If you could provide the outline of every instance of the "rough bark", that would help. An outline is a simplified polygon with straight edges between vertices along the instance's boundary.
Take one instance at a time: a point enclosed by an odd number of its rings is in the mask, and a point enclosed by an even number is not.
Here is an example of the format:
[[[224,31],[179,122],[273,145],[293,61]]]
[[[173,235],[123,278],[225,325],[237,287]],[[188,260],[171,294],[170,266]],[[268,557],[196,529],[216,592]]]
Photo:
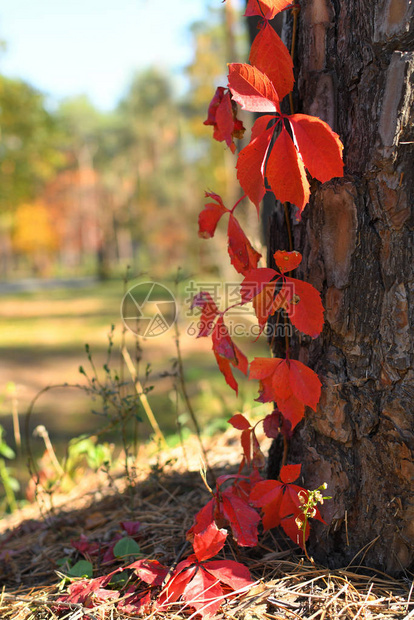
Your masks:
[[[345,177],[322,185],[313,181],[313,195],[300,224],[294,225],[294,247],[305,254],[301,276],[320,290],[326,311],[322,338],[295,347],[300,359],[317,371],[323,384],[323,394],[316,414],[310,411],[296,431],[290,447],[289,461],[302,463],[304,486],[315,488],[325,481],[333,498],[322,507],[329,527],[315,525],[309,548],[315,558],[331,566],[343,566],[354,560],[395,574],[414,563],[414,501],[413,492],[414,414],[414,372],[412,327],[414,308],[413,254],[414,153],[413,110],[414,99],[413,4],[411,0],[302,0],[298,35],[297,68],[297,111],[318,116],[329,123],[344,141]],[[272,252],[282,244],[275,224],[269,237]]]

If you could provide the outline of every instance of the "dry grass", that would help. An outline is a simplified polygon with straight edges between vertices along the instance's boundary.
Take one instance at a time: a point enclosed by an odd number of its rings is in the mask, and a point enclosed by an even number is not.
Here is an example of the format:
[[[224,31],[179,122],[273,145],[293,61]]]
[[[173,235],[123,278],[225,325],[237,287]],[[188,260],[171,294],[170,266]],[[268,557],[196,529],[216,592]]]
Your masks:
[[[199,448],[197,443],[190,441],[183,450],[179,448],[157,455],[148,447],[141,450],[136,466],[133,493],[127,490],[122,475],[110,480],[104,475],[86,478],[69,495],[53,498],[54,510],[42,503],[43,517],[38,506],[29,507],[0,524],[0,578],[3,588],[0,598],[0,619],[43,620],[56,618],[54,602],[58,594],[58,561],[67,553],[66,548],[83,533],[93,540],[106,542],[118,530],[120,521],[138,519],[141,523],[140,547],[145,556],[155,558],[167,565],[174,563],[194,514],[207,501],[208,493],[199,474]],[[296,555],[288,547],[283,548],[269,532],[254,550],[226,546],[226,555],[247,564],[256,582],[249,590],[224,601],[218,618],[229,620],[287,620],[302,619],[310,620],[403,619],[414,618],[414,594],[407,581],[394,579],[386,575],[352,567],[332,571],[313,564]],[[212,470],[218,475],[235,469],[236,463],[229,463],[229,455],[237,459],[238,433],[231,429],[209,446]],[[72,604],[58,616],[67,620],[99,620],[103,619],[124,620],[133,617],[118,613],[112,605],[87,609]],[[144,616],[156,620],[162,617],[171,620],[193,617],[191,609],[178,607],[167,613]],[[96,575],[110,571],[101,566],[96,568]]]

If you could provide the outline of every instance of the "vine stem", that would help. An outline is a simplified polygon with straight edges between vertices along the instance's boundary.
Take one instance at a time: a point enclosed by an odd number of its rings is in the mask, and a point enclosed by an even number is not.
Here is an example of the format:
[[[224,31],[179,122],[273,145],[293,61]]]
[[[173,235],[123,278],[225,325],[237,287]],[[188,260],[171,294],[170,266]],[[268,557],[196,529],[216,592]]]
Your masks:
[[[293,62],[297,37],[298,17],[301,7],[293,7],[292,12],[293,17],[292,36],[291,50],[290,53]],[[288,202],[284,202],[283,206],[288,236],[289,246],[289,250],[292,252],[294,248],[292,232],[289,214]],[[286,465],[288,456],[289,442],[285,434],[283,437],[283,446],[282,467]],[[286,315],[284,315],[285,341],[286,357],[288,356],[289,348],[289,338],[287,330],[287,320]],[[294,109],[292,92],[290,92],[289,97],[290,113],[294,115]]]

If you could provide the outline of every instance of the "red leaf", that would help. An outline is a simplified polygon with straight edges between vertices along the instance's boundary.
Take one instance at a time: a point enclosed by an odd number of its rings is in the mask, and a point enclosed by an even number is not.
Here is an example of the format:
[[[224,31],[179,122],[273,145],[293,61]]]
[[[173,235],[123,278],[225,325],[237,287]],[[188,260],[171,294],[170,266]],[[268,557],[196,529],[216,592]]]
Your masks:
[[[310,407],[315,411],[320,398],[321,388],[320,380],[314,371],[301,362],[296,360],[290,360],[289,363],[290,370],[289,377],[290,384],[296,397],[306,405]]]
[[[228,521],[235,539],[240,546],[256,546],[258,534],[257,528],[260,518],[257,512],[244,501],[234,494],[230,488],[221,493],[222,498],[223,514]]]
[[[321,385],[316,373],[299,361],[293,360],[284,360],[280,358],[255,358],[250,365],[250,379],[260,379],[263,390],[260,398],[260,402],[270,402],[274,400],[284,417],[289,420],[293,429],[302,418],[305,406],[309,406],[315,410],[320,397]]]
[[[288,50],[276,32],[269,23],[265,21],[260,31],[255,38],[250,51],[249,62],[270,78],[280,99],[284,99],[285,95],[292,91],[294,83],[293,68],[293,64],[292,59]]]
[[[287,535],[293,542],[303,549],[304,549],[303,536],[303,531],[298,528],[296,521],[296,517],[294,516],[288,518],[283,518],[280,524]],[[305,539],[309,538],[310,529],[309,522],[307,523]]]
[[[338,136],[330,127],[327,123],[318,118],[301,114],[296,114],[288,117],[302,158],[305,166],[313,177],[325,182],[334,177],[343,177],[343,165],[342,156],[343,146]]]
[[[233,342],[224,323],[223,317],[220,316],[212,333],[213,350],[220,370],[224,376],[228,385],[238,393],[238,385],[233,375],[230,365],[238,368],[243,374],[247,374],[248,366],[248,362],[247,358],[243,353]]]
[[[234,590],[238,590],[253,583],[249,571],[246,566],[231,560],[218,560],[214,561],[211,561],[205,564],[205,569],[215,577],[230,587]]]
[[[220,607],[223,601],[223,591],[220,585],[219,580],[201,567],[199,567],[192,580],[187,583],[182,595],[187,604],[197,610],[202,617],[214,615]]]
[[[250,502],[255,506],[263,508],[263,516],[262,521],[264,529],[267,530],[277,527],[280,523],[280,507],[283,497],[283,484],[275,480],[268,480],[257,483],[250,494]]]
[[[152,559],[141,559],[124,568],[132,569],[139,577],[143,581],[148,584],[156,586],[161,585],[168,572],[168,569],[156,560]]]
[[[253,127],[250,143],[240,151],[238,158],[237,165],[237,177],[244,192],[256,206],[258,213],[261,200],[266,192],[264,180],[264,164],[274,131],[275,127],[266,128],[269,123],[274,117],[266,115],[257,119]]]
[[[274,259],[277,266],[282,274],[286,272],[293,271],[300,264],[302,260],[302,256],[299,252],[295,251],[290,252],[286,251],[279,250],[274,253]]]
[[[214,132],[214,138],[218,141],[225,141],[227,145],[234,154],[236,147],[233,141],[232,136],[234,125],[233,111],[230,92],[226,92],[217,108],[216,115],[216,128]]]
[[[280,111],[279,97],[273,85],[268,76],[255,67],[244,63],[233,63],[229,65],[228,85],[236,102],[240,104],[242,108],[254,112],[271,112]]]
[[[251,429],[247,429],[242,432],[241,437],[241,444],[243,451],[244,455],[248,465],[250,465],[251,461]]]
[[[280,415],[277,411],[273,411],[273,412],[265,417],[263,421],[263,428],[265,433],[267,437],[272,438],[277,438],[279,434],[280,424]]]
[[[291,483],[295,481],[299,477],[301,470],[301,464],[292,464],[290,465],[286,465],[281,468],[280,474],[280,478],[283,483]]]
[[[253,16],[257,15],[263,17],[267,20],[270,20],[274,18],[276,14],[284,10],[292,4],[292,0],[248,0],[245,16]]]
[[[250,422],[241,414],[234,414],[228,421],[233,427],[239,430],[245,430],[250,428]]]
[[[231,262],[238,273],[244,274],[251,270],[256,268],[261,255],[253,248],[236,218],[231,214],[229,219],[228,230],[228,251],[230,256]]]
[[[199,228],[198,235],[202,238],[210,238],[214,236],[216,227],[219,221],[224,214],[229,211],[224,205],[220,196],[216,194],[206,192],[206,197],[212,198],[217,202],[211,203],[207,203],[202,211],[200,212],[198,221],[199,223]]]
[[[216,500],[217,499],[213,498],[196,514],[195,518],[195,522],[193,526],[189,529],[186,535],[187,540],[192,541],[196,533],[200,533],[206,530],[214,521],[214,513],[216,505]]]
[[[179,563],[173,573],[171,578],[161,592],[156,602],[156,606],[160,611],[167,609],[170,604],[176,602],[183,593],[188,583],[197,571],[197,567],[193,563],[196,559],[195,555],[190,555],[187,559]]]
[[[236,395],[238,395],[238,384],[234,376],[232,371],[230,362],[225,358],[221,356],[214,352],[217,363],[220,371],[223,375],[227,384],[236,392]]]
[[[135,593],[135,587],[131,586],[131,592],[132,594],[123,600],[121,600],[117,606],[117,610],[121,611],[125,614],[132,615],[141,615],[150,613],[151,597],[151,593],[149,590],[142,592]]]
[[[252,302],[259,325],[261,329],[264,329],[268,319],[269,315],[271,314],[274,301],[274,294],[276,282],[271,282],[266,284],[259,294],[253,298]]]
[[[287,307],[287,312],[290,320],[295,327],[303,333],[315,338],[320,334],[323,328],[324,318],[324,311],[319,292],[310,284],[301,280],[286,277],[285,281],[287,284],[291,283],[294,288],[294,295],[290,303]]]
[[[298,207],[300,212],[302,211],[309,200],[310,192],[304,164],[289,135],[283,124],[282,129],[271,150],[266,167],[266,176],[273,192],[275,196],[279,201],[292,203]]]
[[[194,551],[198,561],[204,561],[216,555],[224,546],[227,535],[227,531],[224,529],[218,529],[215,523],[213,521],[202,533],[195,533],[193,545]]]
[[[205,337],[211,334],[214,327],[214,320],[219,315],[219,311],[214,301],[209,293],[205,291],[201,291],[196,295],[194,297],[190,308],[198,307],[202,308],[202,313],[199,319],[199,323],[201,324],[200,331],[197,337]]]
[[[254,269],[247,273],[242,283],[240,292],[243,303],[247,303],[259,294],[264,289],[274,277],[278,275],[276,271],[270,268],[257,268],[259,269]]]
[[[229,90],[222,87],[218,87],[208,109],[208,117],[204,124],[213,126],[214,130],[213,137],[218,141],[225,141],[234,154],[236,148],[232,137],[242,138],[244,133],[245,129],[241,121],[236,118],[236,106],[232,101]]]
[[[222,316],[220,316],[216,323],[212,336],[213,348],[214,352],[223,357],[229,360],[234,364],[237,364],[237,360],[236,356],[235,347],[232,341],[227,328],[225,324]]]
[[[122,528],[129,536],[134,537],[138,532],[141,526],[140,522],[138,521],[122,521],[124,522],[120,522],[120,524]]]
[[[264,431],[266,435],[271,438],[276,438],[278,435],[280,433],[287,438],[291,438],[292,434],[292,425],[290,420],[286,419],[278,409],[276,409],[264,419],[263,424]]]

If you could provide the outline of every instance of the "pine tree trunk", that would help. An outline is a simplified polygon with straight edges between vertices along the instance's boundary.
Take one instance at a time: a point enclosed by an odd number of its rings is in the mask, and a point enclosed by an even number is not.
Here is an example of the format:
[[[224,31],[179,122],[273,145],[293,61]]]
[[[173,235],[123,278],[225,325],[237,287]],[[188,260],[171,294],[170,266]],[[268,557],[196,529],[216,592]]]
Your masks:
[[[322,185],[312,181],[313,196],[299,224],[293,223],[294,247],[304,254],[303,270],[298,276],[312,283],[322,293],[326,322],[322,337],[312,342],[303,339],[295,354],[317,372],[324,386],[317,414],[310,411],[293,436],[289,451],[289,462],[302,462],[303,484],[312,489],[327,481],[331,500],[321,508],[329,526],[314,525],[309,549],[315,559],[333,567],[362,563],[394,574],[412,565],[414,558],[414,414],[414,372],[412,327],[414,310],[412,208],[414,201],[413,113],[414,89],[413,3],[408,0],[302,0],[298,31],[296,111],[315,115],[328,122],[344,142],[345,177]],[[274,225],[270,230],[270,250],[280,249],[281,241]]]

